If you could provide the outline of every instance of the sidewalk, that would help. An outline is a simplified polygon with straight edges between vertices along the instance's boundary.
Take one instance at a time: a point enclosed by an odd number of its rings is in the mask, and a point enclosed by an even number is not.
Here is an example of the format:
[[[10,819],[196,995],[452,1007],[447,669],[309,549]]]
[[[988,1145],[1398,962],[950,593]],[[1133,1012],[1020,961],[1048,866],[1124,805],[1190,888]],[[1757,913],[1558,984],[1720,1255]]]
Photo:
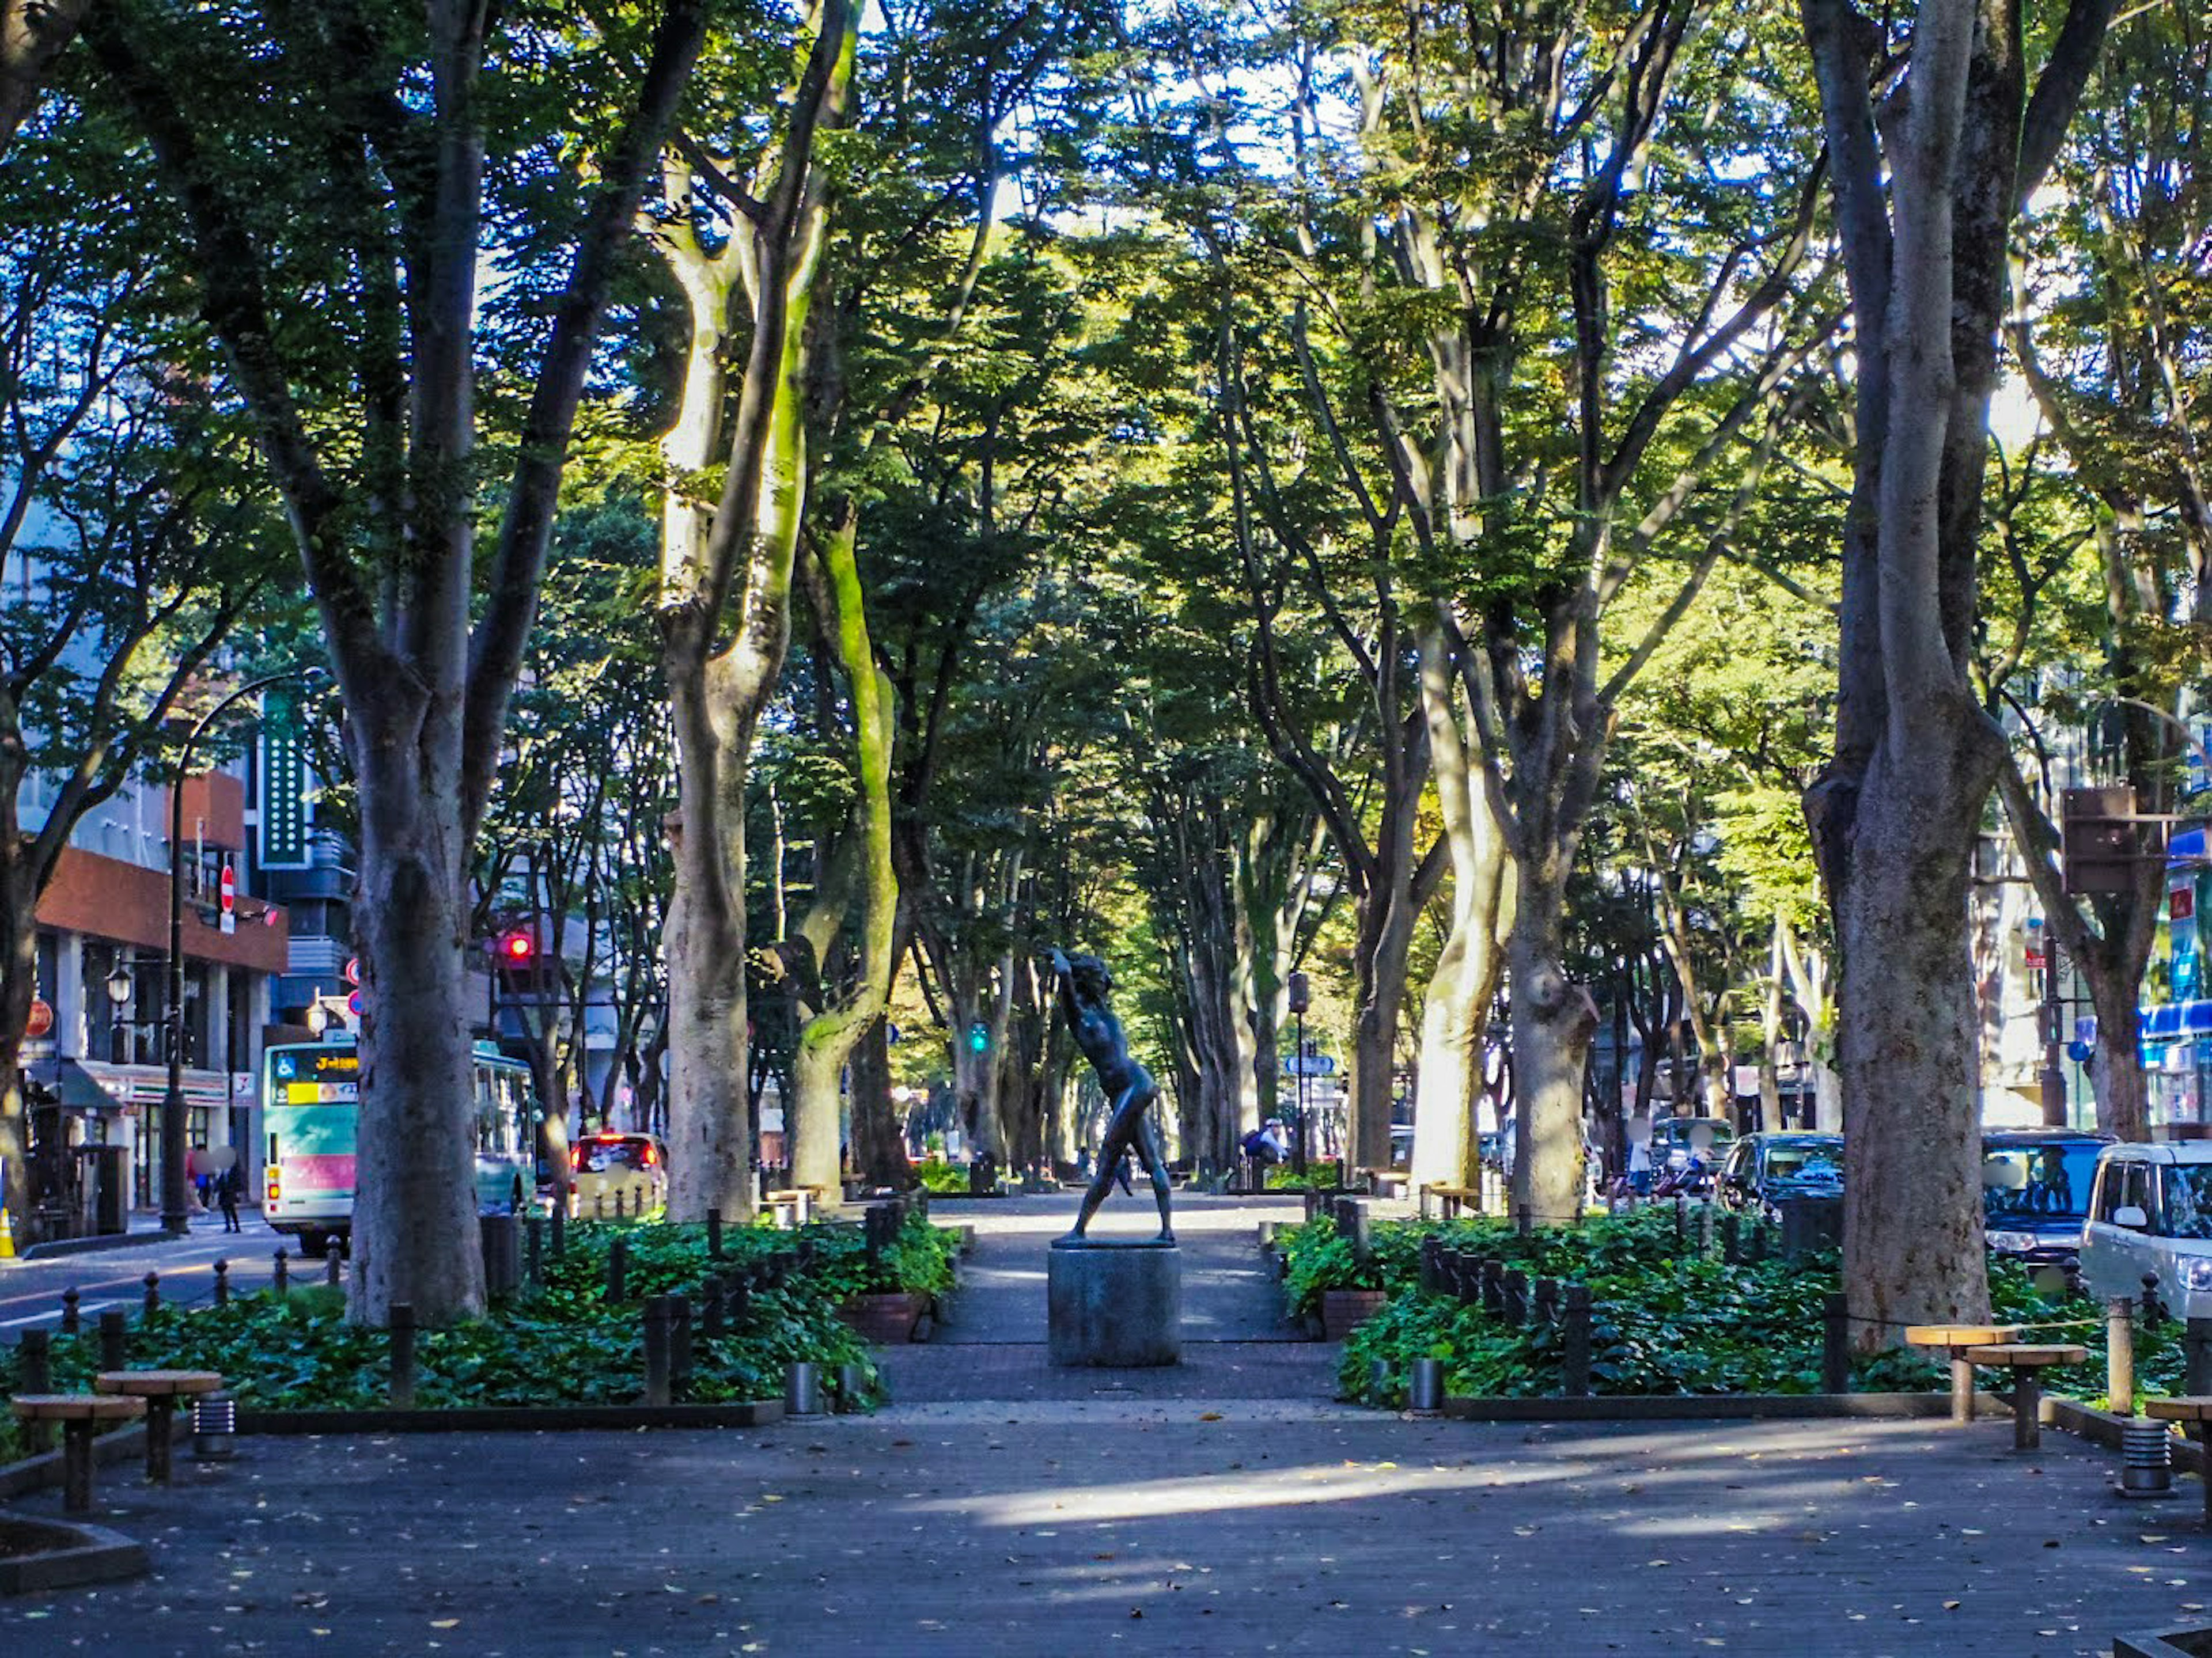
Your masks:
[[[1055,1376],[1030,1357],[1035,1231],[1068,1206],[1040,1199],[978,1221],[982,1246],[941,1343],[888,1355],[898,1401],[875,1417],[794,1419],[757,1431],[243,1440],[231,1466],[180,1463],[177,1486],[153,1491],[113,1473],[100,1491],[113,1525],[154,1545],[157,1576],[94,1591],[0,1602],[0,1650],[18,1658],[89,1651],[171,1654],[770,1655],[809,1658],[1065,1658],[1078,1654],[1529,1655],[1934,1654],[2016,1658],[2108,1653],[2112,1632],[2172,1623],[2212,1604],[2212,1543],[2198,1529],[2194,1483],[2146,1509],[2111,1496],[2112,1459],[2052,1432],[2039,1454],[2014,1456],[2003,1424],[1884,1422],[1542,1427],[1409,1421],[1335,1405],[1299,1375],[1325,1376],[1335,1348],[1281,1339],[1233,1247],[1261,1207],[1188,1206],[1192,1300],[1228,1339],[1192,1342],[1176,1370]]]

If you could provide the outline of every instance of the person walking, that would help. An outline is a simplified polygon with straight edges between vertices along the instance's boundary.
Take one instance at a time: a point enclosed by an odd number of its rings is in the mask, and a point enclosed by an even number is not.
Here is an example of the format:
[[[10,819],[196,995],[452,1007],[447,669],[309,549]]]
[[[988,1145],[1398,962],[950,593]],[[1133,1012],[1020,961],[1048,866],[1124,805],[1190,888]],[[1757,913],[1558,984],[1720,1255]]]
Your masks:
[[[243,1162],[235,1160],[222,1174],[217,1182],[217,1197],[226,1233],[238,1233],[243,1230],[239,1217],[239,1206],[244,1189]]]

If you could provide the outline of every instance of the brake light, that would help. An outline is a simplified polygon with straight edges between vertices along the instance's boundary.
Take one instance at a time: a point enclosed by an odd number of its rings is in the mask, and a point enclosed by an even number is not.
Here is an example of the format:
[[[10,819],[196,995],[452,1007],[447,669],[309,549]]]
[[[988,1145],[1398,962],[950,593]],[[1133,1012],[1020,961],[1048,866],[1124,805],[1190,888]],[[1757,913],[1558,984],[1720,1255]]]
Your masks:
[[[279,1200],[281,1190],[281,1182],[278,1165],[272,1162],[266,1169],[266,1193],[268,1201],[272,1205]]]
[[[584,1170],[586,1164],[586,1154],[582,1146],[579,1145],[572,1148],[572,1169],[578,1171]]]
[[[643,1147],[642,1158],[643,1166],[649,1168],[654,1166],[657,1161],[657,1152],[655,1147],[649,1143]]]

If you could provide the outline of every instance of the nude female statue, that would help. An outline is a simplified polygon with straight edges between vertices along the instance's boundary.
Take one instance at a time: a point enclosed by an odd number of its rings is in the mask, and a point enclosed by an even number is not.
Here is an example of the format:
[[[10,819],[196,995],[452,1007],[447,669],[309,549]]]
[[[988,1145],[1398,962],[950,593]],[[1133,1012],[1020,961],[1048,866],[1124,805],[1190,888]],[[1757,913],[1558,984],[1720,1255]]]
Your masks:
[[[1051,957],[1060,1005],[1078,1047],[1091,1061],[1109,1102],[1109,1115],[1097,1160],[1095,1176],[1083,1199],[1074,1228],[1062,1242],[1082,1241],[1090,1220],[1109,1192],[1126,1151],[1133,1151],[1150,1176],[1160,1218],[1159,1241],[1173,1243],[1169,1182],[1164,1156],[1148,1109],[1159,1096],[1159,1087],[1146,1069],[1129,1054],[1121,1026],[1107,1001],[1113,981],[1103,961],[1094,956],[1068,957],[1056,947]]]

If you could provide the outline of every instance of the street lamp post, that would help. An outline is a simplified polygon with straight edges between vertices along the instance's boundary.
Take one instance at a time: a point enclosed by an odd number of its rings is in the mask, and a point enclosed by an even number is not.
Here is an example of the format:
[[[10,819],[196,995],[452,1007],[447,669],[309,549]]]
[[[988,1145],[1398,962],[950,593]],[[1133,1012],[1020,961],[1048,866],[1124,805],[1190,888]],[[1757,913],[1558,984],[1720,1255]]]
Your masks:
[[[309,668],[297,668],[264,677],[243,684],[219,701],[195,722],[179,750],[171,799],[167,967],[163,1026],[166,1043],[167,1076],[161,1133],[161,1224],[166,1233],[179,1236],[187,1233],[186,1131],[183,1091],[183,1002],[185,974],[182,950],[183,867],[181,855],[183,818],[182,789],[193,748],[212,722],[232,705],[254,692],[319,671]]]
[[[105,981],[106,992],[111,1005],[111,1060],[117,1064],[125,1063],[124,1033],[125,1027],[124,1009],[133,995],[133,977],[119,955],[115,966]]]

